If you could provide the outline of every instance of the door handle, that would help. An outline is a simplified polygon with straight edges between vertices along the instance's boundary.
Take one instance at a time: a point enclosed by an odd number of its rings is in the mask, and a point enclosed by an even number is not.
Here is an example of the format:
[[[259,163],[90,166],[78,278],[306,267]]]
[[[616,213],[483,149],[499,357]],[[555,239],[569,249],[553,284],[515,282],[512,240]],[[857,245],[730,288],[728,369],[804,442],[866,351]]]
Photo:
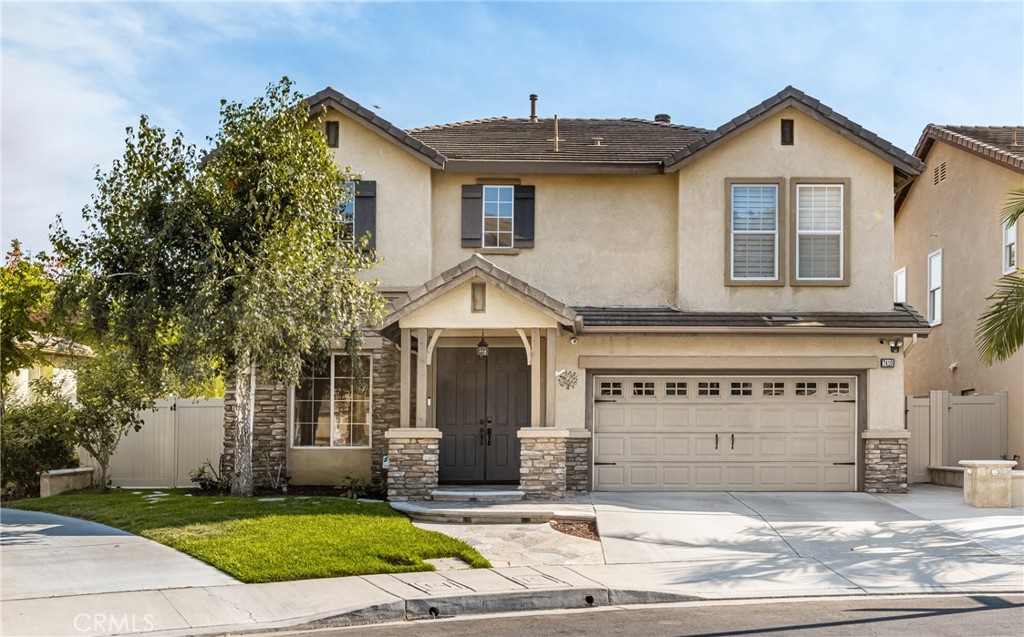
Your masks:
[[[832,403],[850,403],[855,404],[857,400],[853,399],[837,399],[832,401],[834,402]]]
[[[490,425],[493,423],[493,417],[489,416],[486,419],[487,424]]]
[[[715,434],[715,449],[718,450],[719,446],[719,434]]]
[[[731,434],[731,449],[734,449],[735,447],[735,434]]]
[[[492,442],[492,429],[491,427],[487,427],[487,446],[491,446]]]

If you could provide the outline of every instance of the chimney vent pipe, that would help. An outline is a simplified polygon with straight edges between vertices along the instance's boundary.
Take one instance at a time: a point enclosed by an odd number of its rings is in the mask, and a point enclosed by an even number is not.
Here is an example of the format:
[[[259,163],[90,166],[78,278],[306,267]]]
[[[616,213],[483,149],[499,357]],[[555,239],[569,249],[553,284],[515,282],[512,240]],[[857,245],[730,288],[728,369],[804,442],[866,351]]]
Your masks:
[[[666,114],[662,113],[663,114],[657,114],[653,117],[655,122],[664,123],[671,123],[671,118],[670,114]]]
[[[531,104],[530,122],[535,123],[538,121],[536,108],[538,96],[535,94],[530,94],[529,97]]]

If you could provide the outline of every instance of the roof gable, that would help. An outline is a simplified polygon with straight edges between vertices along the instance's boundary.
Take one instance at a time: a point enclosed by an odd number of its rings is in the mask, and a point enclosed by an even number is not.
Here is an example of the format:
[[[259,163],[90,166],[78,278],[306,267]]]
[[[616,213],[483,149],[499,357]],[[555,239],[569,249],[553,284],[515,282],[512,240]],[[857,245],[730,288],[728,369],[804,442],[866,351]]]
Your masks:
[[[335,110],[346,115],[355,121],[414,155],[435,168],[443,169],[446,158],[441,153],[358,103],[332,88],[327,87],[307,99],[312,114],[317,114],[328,108]]]
[[[791,86],[785,89],[665,158],[665,170],[674,170],[692,161],[708,149],[715,147],[727,138],[748,129],[769,117],[787,108],[794,108],[851,142],[880,157],[908,177],[919,175],[924,169],[923,162],[833,110],[816,99]]]

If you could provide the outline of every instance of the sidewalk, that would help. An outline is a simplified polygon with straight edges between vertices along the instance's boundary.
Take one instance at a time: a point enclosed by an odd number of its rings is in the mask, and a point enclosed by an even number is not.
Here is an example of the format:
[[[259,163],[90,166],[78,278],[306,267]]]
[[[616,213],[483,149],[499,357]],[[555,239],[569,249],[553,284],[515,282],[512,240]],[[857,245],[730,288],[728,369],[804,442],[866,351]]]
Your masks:
[[[745,555],[736,553],[738,537],[762,543],[764,534],[731,537],[726,559],[710,553],[675,562],[515,566],[484,570],[460,570],[313,580],[267,584],[237,584],[3,601],[2,622],[4,635],[102,635],[123,632],[175,635],[248,630],[309,624],[340,625],[369,621],[391,621],[479,613],[679,601],[895,593],[1024,593],[1024,514],[1021,509],[979,510],[961,504],[959,490],[919,484],[911,494],[876,497],[858,494],[867,506],[890,511],[885,534],[869,529],[870,534],[887,535],[890,529],[932,529],[931,542],[944,542],[910,552],[900,542],[887,549],[881,539],[864,551],[846,542],[856,538],[841,537],[827,549],[794,541],[786,526],[797,514],[779,508],[779,502],[811,494],[740,494],[752,526],[760,520],[790,546],[786,553],[758,550]],[[832,517],[825,512],[811,527],[804,520],[797,529],[806,543],[808,533],[847,534],[879,521],[823,519]],[[599,523],[612,505],[594,506]],[[445,531],[458,536],[460,524],[452,524]]]

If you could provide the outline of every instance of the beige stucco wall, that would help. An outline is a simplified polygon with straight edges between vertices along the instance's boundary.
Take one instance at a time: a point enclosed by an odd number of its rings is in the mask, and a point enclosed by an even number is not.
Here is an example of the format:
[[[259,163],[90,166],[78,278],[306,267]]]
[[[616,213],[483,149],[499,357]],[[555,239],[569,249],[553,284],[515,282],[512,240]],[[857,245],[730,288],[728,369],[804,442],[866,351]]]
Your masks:
[[[679,307],[690,309],[740,311],[883,311],[892,309],[891,275],[892,249],[892,200],[893,166],[793,109],[787,109],[731,139],[680,170],[679,193]],[[846,267],[850,275],[850,286],[802,287],[787,285],[780,287],[725,286],[726,178],[776,178],[786,178],[783,195],[787,220],[791,210],[790,181],[795,178],[850,178],[850,247]],[[780,145],[780,119],[794,119],[795,143],[791,146]],[[792,238],[780,239],[780,271],[788,277],[789,261],[787,247],[792,245]]]
[[[370,480],[371,456],[371,449],[288,448],[288,470],[291,477],[290,484],[299,485],[338,485],[344,477],[349,475],[368,482]]]
[[[810,368],[800,358],[813,357],[827,357],[838,361],[842,357],[872,357],[875,367],[866,367],[867,397],[867,429],[903,429],[903,394],[902,355],[895,355],[875,337],[739,336],[697,335],[663,336],[613,336],[581,335],[574,346],[567,335],[559,339],[556,368],[577,371],[580,381],[574,390],[558,389],[556,393],[556,421],[559,427],[585,427],[586,409],[585,369],[579,367],[580,356],[662,357],[667,356],[694,357],[713,357],[723,366],[736,371],[759,371],[758,362],[751,357],[770,356],[792,364],[791,370],[808,369],[810,373],[829,372],[831,368],[818,366]],[[877,368],[877,360],[883,357],[896,358],[896,367],[892,369]],[[844,370],[836,375],[853,374],[857,371]],[[709,371],[710,376],[723,372]]]
[[[974,343],[975,322],[983,312],[996,280],[1002,275],[1001,252],[1002,229],[999,218],[1005,195],[1013,188],[1024,188],[1024,175],[937,140],[926,158],[927,169],[911,190],[897,217],[894,271],[904,267],[907,271],[907,301],[925,315],[927,309],[927,256],[940,248],[943,252],[943,319],[928,338],[917,345],[907,357],[905,384],[908,394],[919,395],[932,390],[946,390],[956,394],[969,390],[982,394],[1008,391],[1009,433],[1007,455],[1024,454],[1024,352],[1019,351],[1008,361],[989,367],[980,363]],[[931,170],[943,162],[947,164],[947,179],[934,186]],[[1022,224],[1017,224],[1018,246],[1022,246]]]
[[[330,110],[324,120],[339,121],[339,148],[334,149],[335,160],[341,170],[350,166],[353,172],[364,179],[376,181],[376,214],[377,220],[376,247],[381,263],[367,274],[368,278],[378,278],[383,289],[412,287],[430,278],[430,247],[425,239],[429,236],[430,218],[431,169],[429,165],[400,147],[392,140],[384,138],[359,123]]]
[[[486,254],[487,259],[559,300],[571,305],[669,305],[675,297],[677,175],[648,176],[548,175],[521,175],[523,185],[535,185],[535,247],[523,250],[515,255]],[[436,275],[468,258],[479,249],[461,247],[461,185],[477,183],[479,175],[435,173],[433,184],[432,274]]]

